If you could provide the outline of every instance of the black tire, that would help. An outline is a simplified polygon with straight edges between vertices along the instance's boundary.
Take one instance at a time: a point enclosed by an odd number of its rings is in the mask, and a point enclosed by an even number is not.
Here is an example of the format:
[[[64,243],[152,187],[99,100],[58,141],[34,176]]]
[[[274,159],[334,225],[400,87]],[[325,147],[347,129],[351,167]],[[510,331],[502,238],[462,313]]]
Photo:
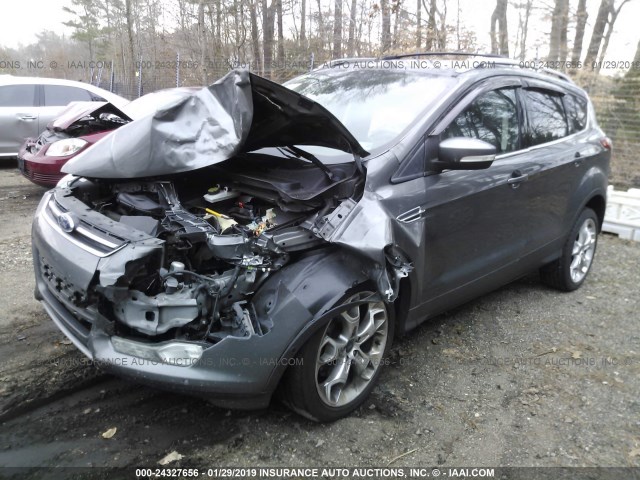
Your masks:
[[[377,315],[382,318],[377,309],[384,308],[386,334],[383,345],[379,342],[382,337],[378,335],[382,326],[376,327],[375,332],[368,341],[357,345],[357,339],[345,345],[344,362],[348,362],[348,377],[337,396],[337,402],[330,404],[336,397],[333,389],[326,389],[324,394],[320,392],[319,379],[328,372],[332,373],[347,365],[337,358],[324,365],[319,366],[322,362],[322,357],[331,358],[331,349],[338,351],[334,344],[327,343],[325,339],[342,331],[342,323],[347,323],[343,317],[337,316],[316,332],[298,352],[296,364],[289,367],[283,379],[280,392],[282,401],[295,412],[311,420],[319,422],[331,422],[348,415],[365,401],[376,383],[388,354],[393,339],[394,329],[393,306],[381,302],[371,302],[357,308],[360,318],[371,315],[371,319]],[[376,353],[366,357],[370,359],[376,356],[376,361],[369,364],[372,369],[370,379],[365,380],[368,367],[364,367],[364,358],[355,353],[361,362],[355,358],[349,359],[349,348],[353,350],[361,348],[366,355],[366,348]],[[335,306],[346,303],[357,296],[364,298],[372,293],[369,289],[359,288],[344,296]],[[347,317],[354,318],[354,308],[344,313]],[[324,378],[328,386],[330,375]],[[362,376],[357,370],[363,369]],[[356,327],[355,333],[362,330]]]
[[[599,220],[595,212],[589,208],[585,208],[575,223],[566,241],[560,258],[544,266],[540,270],[541,281],[554,288],[564,291],[573,291],[580,287],[585,280],[591,267],[596,250]],[[581,241],[581,235],[588,238],[589,245],[585,245],[581,253],[575,253]],[[588,236],[585,230],[589,230]]]

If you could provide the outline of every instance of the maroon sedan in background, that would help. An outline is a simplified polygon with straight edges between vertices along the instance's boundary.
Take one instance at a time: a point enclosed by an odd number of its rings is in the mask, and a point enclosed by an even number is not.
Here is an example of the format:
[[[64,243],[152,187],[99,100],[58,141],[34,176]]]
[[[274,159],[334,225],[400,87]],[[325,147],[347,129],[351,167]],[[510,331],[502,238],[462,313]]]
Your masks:
[[[37,139],[27,138],[18,152],[18,166],[22,174],[33,183],[46,187],[55,186],[65,174],[60,171],[66,162],[91,146],[114,130],[125,124],[173,104],[184,97],[195,92],[198,88],[184,87],[163,90],[145,95],[131,102],[121,109],[107,102],[72,102],[47,128]]]

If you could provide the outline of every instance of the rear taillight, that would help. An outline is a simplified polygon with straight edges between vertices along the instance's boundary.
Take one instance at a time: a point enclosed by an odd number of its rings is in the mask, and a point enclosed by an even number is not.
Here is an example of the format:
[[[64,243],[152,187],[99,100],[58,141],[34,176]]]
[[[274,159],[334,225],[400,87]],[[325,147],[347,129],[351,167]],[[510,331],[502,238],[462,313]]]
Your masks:
[[[603,148],[610,150],[612,149],[612,144],[611,140],[607,137],[604,137],[600,139],[600,142]]]

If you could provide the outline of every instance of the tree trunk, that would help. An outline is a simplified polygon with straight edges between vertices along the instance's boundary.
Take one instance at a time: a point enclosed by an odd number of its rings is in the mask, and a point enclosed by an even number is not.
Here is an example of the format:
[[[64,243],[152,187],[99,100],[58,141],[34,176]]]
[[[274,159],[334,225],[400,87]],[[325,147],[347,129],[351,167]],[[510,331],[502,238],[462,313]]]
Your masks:
[[[216,0],[216,39],[217,55],[222,57],[222,49],[223,45],[222,38],[222,0]]]
[[[269,7],[267,4],[267,0],[262,0],[263,30],[263,73],[266,78],[271,78],[272,74],[273,52],[274,22],[274,12],[275,6],[273,3]]]
[[[559,60],[563,60],[566,58],[568,17],[568,8],[569,4],[568,0],[556,0],[551,21],[551,28],[549,44],[549,53],[546,59],[551,62],[556,62]],[[561,53],[564,51],[565,56]]]
[[[526,52],[526,47],[528,32],[528,24],[530,16],[532,5],[532,0],[527,0],[525,8],[525,14],[522,29],[520,44],[520,60],[523,61],[525,60]]]
[[[334,24],[333,37],[333,59],[342,58],[342,0],[335,0]]]
[[[425,4],[425,8],[427,11],[428,18],[427,23],[426,42],[425,46],[427,51],[431,51],[435,48],[437,34],[436,33],[437,29],[436,20],[437,4],[437,0],[431,0],[428,9]]]
[[[586,8],[586,0],[579,0],[576,16],[576,28],[571,59],[572,64],[577,65],[581,58],[582,51],[582,47],[584,36],[586,23],[588,16]]]
[[[438,48],[443,51],[446,51],[447,41],[446,17],[447,15],[447,3],[444,1],[441,11],[438,12],[439,18],[440,28],[437,35],[438,39]]]
[[[257,0],[250,0],[250,11],[251,33],[252,42],[253,60],[253,65],[259,69],[261,63],[260,61],[261,57],[258,26],[257,19],[257,8],[256,4]]]
[[[491,18],[491,26],[490,30],[491,42],[491,53],[507,56],[509,55],[508,41],[507,20],[506,12],[508,3],[507,0],[497,0],[496,7],[493,12]],[[499,28],[496,33],[496,22]]]
[[[305,52],[307,47],[306,44],[306,0],[301,0],[301,15],[300,38],[300,46]]]
[[[382,53],[388,52],[391,46],[390,14],[389,0],[381,0],[382,26],[381,39]]]
[[[324,48],[324,22],[323,18],[321,0],[317,0],[318,14],[318,29],[319,49],[322,51]]]
[[[352,0],[351,5],[349,21],[349,27],[348,50],[348,56],[353,57],[355,53],[355,32],[357,9],[357,0]]]
[[[278,33],[277,31],[278,38],[278,42],[277,46],[278,52],[278,62],[280,68],[285,68],[285,59],[284,40],[283,21],[282,4],[282,0],[276,0],[277,25]]]
[[[599,72],[601,64],[605,57],[608,47],[613,28],[621,9],[628,0],[623,0],[617,9],[612,5],[610,14],[611,14],[608,24],[606,33],[604,37],[604,42],[598,60],[598,66],[596,71]]]
[[[608,18],[614,0],[601,0],[593,31],[588,48],[585,60],[585,66],[591,69],[591,65],[597,60],[605,29],[608,22]]]
[[[136,69],[135,65],[136,63],[134,49],[133,22],[133,16],[131,4],[131,0],[126,0],[125,5],[125,11],[127,27],[128,44],[129,66],[129,91],[127,92],[130,96],[134,96],[135,87]]]
[[[398,20],[399,4],[397,0],[391,0],[391,14],[394,18],[393,25],[393,31],[391,39],[392,46],[393,48],[397,47],[398,39]]]
[[[422,5],[421,0],[417,0],[417,6],[416,4],[417,14],[417,18],[416,41],[416,49],[419,51],[421,47],[422,27],[421,13],[422,9]]]
[[[205,0],[200,0],[198,6],[198,39],[200,50],[200,61],[202,76],[202,85],[208,85],[207,50],[206,30],[204,20],[205,22],[204,8],[205,10]]]

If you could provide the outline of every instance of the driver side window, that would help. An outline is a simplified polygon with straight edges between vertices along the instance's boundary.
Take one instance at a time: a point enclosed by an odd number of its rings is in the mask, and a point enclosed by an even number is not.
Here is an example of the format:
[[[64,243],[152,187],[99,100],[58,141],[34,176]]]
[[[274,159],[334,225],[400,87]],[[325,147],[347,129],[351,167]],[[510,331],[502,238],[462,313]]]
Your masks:
[[[495,146],[498,154],[511,152],[519,149],[520,141],[520,136],[516,95],[514,88],[504,88],[480,94],[464,111],[460,113],[442,133],[441,139],[456,137],[465,137],[476,138],[487,142]]]

